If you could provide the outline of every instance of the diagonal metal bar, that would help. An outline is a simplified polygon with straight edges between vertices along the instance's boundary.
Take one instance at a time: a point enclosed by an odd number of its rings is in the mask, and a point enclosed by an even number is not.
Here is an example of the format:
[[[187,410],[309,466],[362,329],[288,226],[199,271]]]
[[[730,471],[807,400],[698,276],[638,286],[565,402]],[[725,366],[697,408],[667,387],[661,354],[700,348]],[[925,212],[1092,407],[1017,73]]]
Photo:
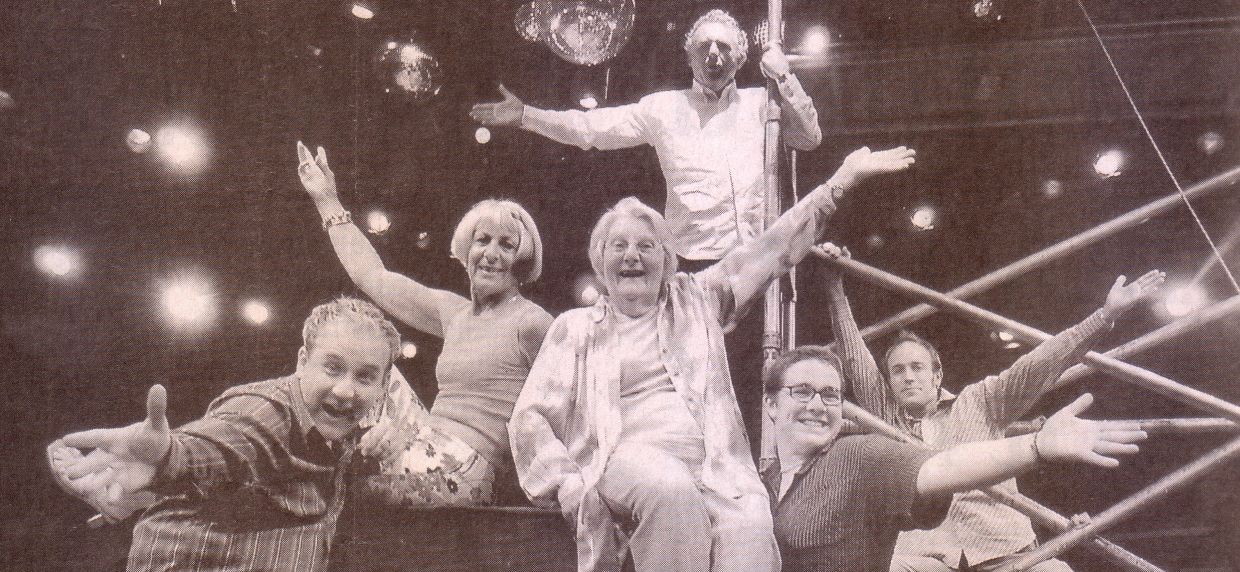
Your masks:
[[[1197,434],[1234,433],[1240,430],[1240,426],[1230,420],[1219,418],[1163,418],[1161,419],[1142,419],[1122,420],[1123,422],[1137,424],[1141,430],[1151,435],[1164,434],[1193,435]],[[1032,421],[1019,421],[1008,426],[1005,430],[1005,436],[1016,436],[1032,433],[1041,429],[1045,419],[1040,418]]]
[[[1123,359],[1164,343],[1240,311],[1240,294],[1226,300],[1178,319],[1162,327],[1107,352],[1103,355],[1117,359]],[[1095,370],[1090,366],[1085,364],[1077,364],[1067,370],[1056,383],[1058,388],[1077,381]]]
[[[833,264],[851,275],[922,300],[989,327],[1007,330],[1023,342],[1034,344],[1047,340],[1051,335],[1016,321],[956,299],[910,281],[852,259],[823,259],[827,262]],[[1099,370],[1155,392],[1186,403],[1236,422],[1240,422],[1240,407],[1210,394],[1184,385],[1158,374],[1092,351],[1083,356],[1082,361]]]
[[[1047,542],[1038,548],[1003,568],[998,572],[1012,572],[1023,570],[1062,553],[1095,535],[1099,534],[1151,504],[1184,487],[1211,471],[1228,462],[1240,459],[1240,437],[1229,442],[1166,476],[1096,516],[1085,526],[1071,530]]]
[[[1069,519],[1019,493],[1015,493],[993,486],[980,489],[996,500],[1011,507],[1043,526],[1059,533],[1072,529],[1072,523]],[[857,405],[846,401],[843,408],[844,415],[866,430],[883,435],[898,441],[925,446],[922,442],[907,434]],[[1145,572],[1162,572],[1162,569],[1119,546],[1101,537],[1091,538],[1088,547],[1129,570]]]
[[[1140,225],[1151,217],[1165,213],[1183,204],[1184,200],[1206,195],[1234,185],[1240,178],[1240,166],[1186,188],[1183,198],[1179,193],[1168,195],[1028,256],[950,291],[946,295],[960,299],[966,299],[987,291],[994,287],[1060,259],[1122,231]],[[864,339],[872,339],[890,333],[938,312],[934,306],[922,303],[861,330]]]

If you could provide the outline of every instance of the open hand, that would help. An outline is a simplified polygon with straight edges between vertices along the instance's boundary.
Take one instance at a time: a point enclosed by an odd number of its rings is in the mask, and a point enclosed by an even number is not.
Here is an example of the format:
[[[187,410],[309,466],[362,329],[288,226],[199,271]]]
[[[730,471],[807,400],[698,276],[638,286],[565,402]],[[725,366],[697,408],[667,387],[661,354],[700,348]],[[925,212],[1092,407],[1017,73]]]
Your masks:
[[[844,160],[835,177],[839,177],[845,187],[850,187],[875,175],[899,172],[907,169],[915,163],[915,150],[901,146],[895,148],[877,152],[871,151],[869,147],[863,147],[850,153]]]
[[[317,148],[317,156],[312,156],[310,150],[299,140],[297,146],[299,163],[298,168],[298,174],[303,186],[312,199],[317,203],[325,199],[333,199],[337,197],[337,189],[334,174],[328,164],[325,149],[321,146]]]
[[[1136,303],[1154,293],[1163,283],[1166,277],[1166,273],[1153,269],[1125,286],[1126,277],[1122,275],[1117,277],[1108,294],[1104,307],[1104,311],[1111,320],[1118,318],[1132,308]]]
[[[502,101],[496,102],[475,104],[470,111],[470,117],[485,126],[492,127],[498,126],[519,127],[523,117],[524,103],[514,94],[501,84],[498,88],[503,97]]]
[[[150,387],[147,397],[147,416],[144,421],[120,428],[88,430],[67,435],[62,439],[65,445],[79,449],[96,449],[80,459],[70,459],[64,466],[65,476],[70,479],[79,479],[101,471],[111,470],[108,487],[119,487],[119,491],[130,493],[150,486],[163,463],[171,446],[171,434],[166,415],[167,391],[159,384]],[[117,496],[115,491],[110,491],[111,498]]]
[[[1136,422],[1120,421],[1095,421],[1076,417],[1090,407],[1093,401],[1093,395],[1086,393],[1047,419],[1043,427],[1035,436],[1036,448],[1040,456],[1049,460],[1087,463],[1107,468],[1119,466],[1119,461],[1114,455],[1138,453],[1139,448],[1135,443],[1145,440],[1147,435]]]

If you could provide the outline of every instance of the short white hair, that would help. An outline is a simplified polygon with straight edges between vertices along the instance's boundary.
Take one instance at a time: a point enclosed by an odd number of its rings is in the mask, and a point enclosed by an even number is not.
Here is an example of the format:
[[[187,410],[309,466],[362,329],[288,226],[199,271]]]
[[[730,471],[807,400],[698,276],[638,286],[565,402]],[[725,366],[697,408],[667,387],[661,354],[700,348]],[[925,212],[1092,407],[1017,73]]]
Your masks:
[[[592,268],[601,286],[605,288],[605,282],[603,270],[603,257],[611,228],[620,217],[630,217],[647,222],[652,228],[664,251],[664,283],[668,282],[676,274],[678,267],[678,259],[673,247],[673,235],[669,226],[662,214],[634,197],[630,196],[622,199],[601,216],[591,232],[589,257]]]
[[[520,240],[513,272],[521,284],[532,283],[538,279],[542,271],[543,250],[540,235],[532,216],[519,204],[511,200],[495,199],[486,199],[474,205],[464,216],[454,231],[450,247],[451,256],[457,259],[464,265],[468,266],[468,253],[474,238],[474,233],[479,222],[485,219],[499,222],[514,221],[518,229]]]
[[[732,29],[736,37],[736,46],[743,59],[747,57],[749,45],[748,36],[735,18],[722,9],[713,9],[697,19],[685,35],[684,44],[684,51],[689,52],[692,47],[694,34],[702,25],[713,22],[722,24]]]

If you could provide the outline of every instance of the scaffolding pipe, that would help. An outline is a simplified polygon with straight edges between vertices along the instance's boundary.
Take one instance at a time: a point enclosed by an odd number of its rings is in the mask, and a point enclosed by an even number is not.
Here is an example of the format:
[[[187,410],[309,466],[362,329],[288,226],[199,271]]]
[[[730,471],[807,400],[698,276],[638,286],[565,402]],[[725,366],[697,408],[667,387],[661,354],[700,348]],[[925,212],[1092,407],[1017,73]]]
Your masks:
[[[1222,433],[1233,433],[1240,430],[1240,426],[1230,420],[1219,418],[1162,418],[1160,419],[1136,419],[1119,421],[1139,425],[1140,430],[1152,435],[1172,434],[1181,435],[1192,435]],[[1009,437],[1032,433],[1041,429],[1045,419],[1040,418],[1029,421],[1018,421],[1008,426],[1005,430],[1005,435]]]
[[[946,294],[954,298],[966,299],[987,291],[994,287],[1062,258],[1124,230],[1140,225],[1148,219],[1169,211],[1188,200],[1206,195],[1235,184],[1240,178],[1240,166],[1184,189],[1184,196],[1175,193],[1159,199],[1028,256],[954,289]],[[937,312],[935,307],[923,303],[862,329],[862,337],[868,340],[896,331]]]
[[[1103,355],[1117,359],[1123,359],[1164,343],[1228,316],[1240,309],[1240,294],[1204,309],[1195,312],[1107,352]],[[1093,368],[1085,364],[1077,364],[1067,370],[1056,383],[1056,387],[1061,387],[1075,382],[1092,372]]]
[[[995,500],[1013,508],[1043,526],[1059,533],[1069,530],[1073,527],[1071,520],[1019,493],[1014,493],[994,486],[979,489]],[[905,433],[854,403],[846,401],[843,404],[843,414],[861,427],[871,432],[902,442],[919,445],[925,447],[924,443]],[[1104,538],[1096,537],[1086,546],[1130,570],[1145,572],[1165,572],[1160,568]]]
[[[778,87],[775,81],[768,79],[766,83],[766,120],[764,128],[764,187],[765,191],[764,210],[764,230],[772,227],[782,213],[780,190],[779,155],[781,127],[780,122],[781,112]],[[764,327],[762,340],[765,370],[784,347],[786,331],[784,310],[783,279],[776,279],[768,287],[764,296]],[[782,0],[767,0],[768,45],[782,45],[783,19]],[[738,218],[737,225],[742,224]]]
[[[1051,338],[1049,334],[965,302],[953,298],[923,286],[852,259],[834,258],[822,258],[849,274],[928,302],[986,326],[1009,331],[1022,342],[1036,344]],[[1240,406],[1187,386],[1155,373],[1091,351],[1083,356],[1082,361],[1097,369],[1150,390],[1240,423]]]
[[[1237,438],[1175,471],[1092,518],[1089,524],[1066,532],[1050,540],[1038,548],[1003,568],[998,572],[1014,572],[1027,569],[1038,563],[1057,556],[1093,536],[1101,533],[1140,510],[1182,488],[1222,465],[1240,457],[1240,438]]]

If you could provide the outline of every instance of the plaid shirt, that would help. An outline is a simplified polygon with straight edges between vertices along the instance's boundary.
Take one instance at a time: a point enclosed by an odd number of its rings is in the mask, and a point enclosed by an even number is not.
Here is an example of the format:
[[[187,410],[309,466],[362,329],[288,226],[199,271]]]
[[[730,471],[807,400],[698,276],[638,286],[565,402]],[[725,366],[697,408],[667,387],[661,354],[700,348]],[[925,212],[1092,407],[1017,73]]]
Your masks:
[[[576,528],[579,570],[619,570],[623,539],[595,487],[621,434],[619,349],[625,344],[615,333],[614,311],[604,296],[594,307],[566,311],[553,322],[515,407],[509,430],[516,468],[524,491],[537,506],[560,507]],[[788,211],[764,236],[729,253],[721,262],[697,274],[676,274],[664,288],[657,311],[659,354],[649,359],[660,360],[696,421],[703,427],[706,455],[702,477],[705,493],[732,499],[766,494],[755,470],[730,377],[722,330],[738,315],[737,309],[757,299],[772,280],[783,274],[809,251],[835,207],[827,187],[820,187]]]
[[[344,480],[356,440],[351,439],[333,449],[315,429],[294,376],[232,387],[211,404],[205,416],[173,431],[170,454],[151,489],[171,496],[146,512],[135,527],[128,562],[128,571],[314,571],[327,569],[330,544],[344,499]]]
[[[1112,325],[1099,310],[1081,322],[1039,345],[1000,374],[966,386],[957,397],[944,390],[934,411],[920,420],[912,420],[900,412],[899,405],[860,334],[841,286],[835,286],[831,294],[831,319],[847,382],[860,406],[940,450],[964,443],[1005,438],[1006,427],[1030,411],[1045,392],[1051,388],[1066,369],[1077,362]],[[972,564],[1016,553],[1034,543],[1036,539],[1029,519],[1014,509],[997,502],[980,490],[956,494],[947,518],[941,526],[929,531],[915,530],[902,533],[896,546],[896,554],[932,557],[948,563],[958,563],[962,552]],[[1015,478],[995,485],[1012,492],[1017,491]]]

